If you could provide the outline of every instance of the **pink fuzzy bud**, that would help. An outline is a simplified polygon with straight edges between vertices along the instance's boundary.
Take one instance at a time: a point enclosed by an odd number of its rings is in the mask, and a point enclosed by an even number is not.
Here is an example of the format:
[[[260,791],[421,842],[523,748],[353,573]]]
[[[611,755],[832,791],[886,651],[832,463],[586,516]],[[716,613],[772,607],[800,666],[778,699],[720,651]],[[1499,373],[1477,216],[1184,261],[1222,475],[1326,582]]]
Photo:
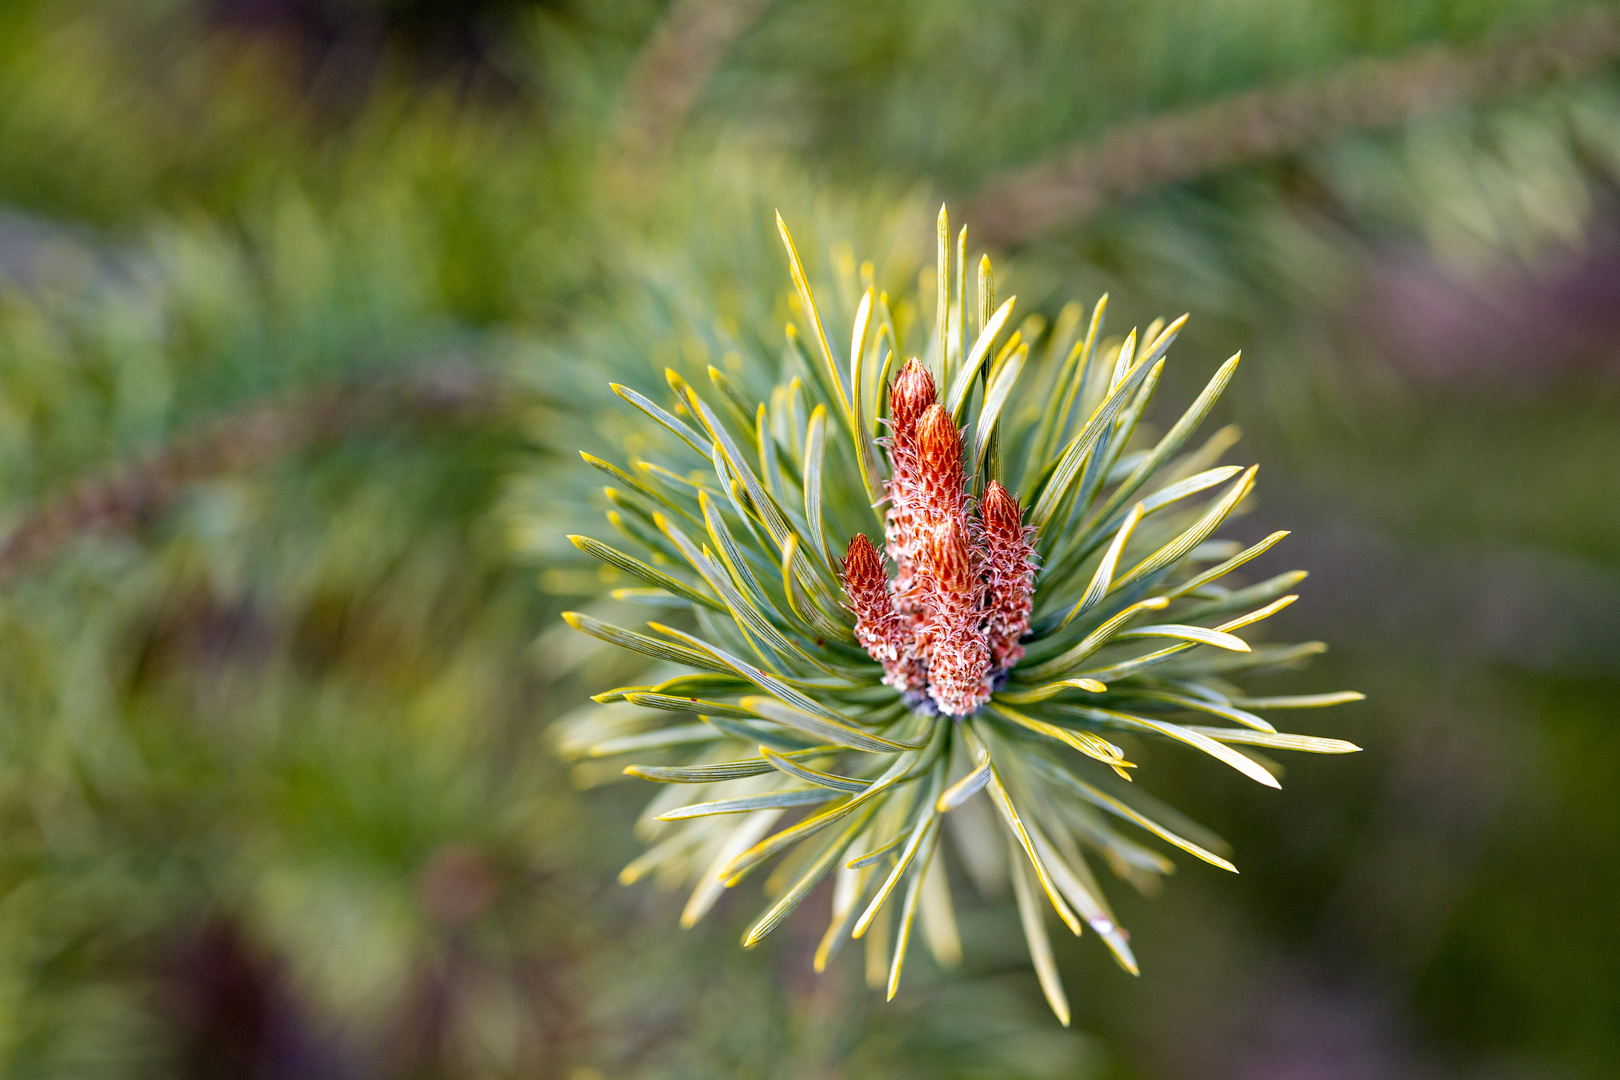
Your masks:
[[[933,404],[917,423],[916,441],[917,496],[916,515],[922,528],[931,530],[949,520],[966,525],[966,496],[962,463],[960,434],[944,406]]]
[[[890,411],[895,431],[909,431],[926,410],[936,402],[936,389],[932,377],[919,359],[913,357],[904,364],[891,390],[890,397]]]
[[[916,518],[920,494],[916,443],[918,421],[935,402],[936,390],[932,377],[918,359],[912,357],[903,367],[890,392],[890,432],[887,443],[891,465],[891,476],[888,487],[889,505],[885,521],[886,547],[897,568],[894,591],[898,608],[903,616],[915,622],[920,618],[914,595],[914,566],[921,540]]]
[[[982,630],[984,589],[979,565],[982,556],[969,545],[965,529],[953,518],[936,527],[930,534],[924,550],[926,585],[930,606],[927,632],[929,692],[942,712],[951,715],[969,715],[989,699],[990,650]]]
[[[996,668],[1005,670],[1022,658],[1025,650],[1019,641],[1029,628],[1035,575],[1034,550],[1031,542],[1035,529],[1022,525],[1022,514],[1017,500],[998,483],[992,480],[987,486],[980,508],[985,556],[985,571],[990,590],[987,630],[988,642]]]
[[[882,558],[864,535],[858,533],[851,541],[844,561],[842,579],[849,607],[856,617],[855,633],[860,644],[884,666],[886,683],[902,691],[922,689],[925,679],[914,650],[914,634],[895,609],[888,588],[887,578]]]

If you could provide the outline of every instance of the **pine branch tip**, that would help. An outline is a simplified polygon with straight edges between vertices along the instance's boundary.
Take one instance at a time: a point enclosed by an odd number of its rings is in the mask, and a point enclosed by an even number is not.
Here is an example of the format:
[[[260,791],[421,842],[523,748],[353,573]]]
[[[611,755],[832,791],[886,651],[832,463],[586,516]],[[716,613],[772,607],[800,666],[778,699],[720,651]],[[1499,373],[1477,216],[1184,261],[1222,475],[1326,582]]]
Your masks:
[[[1258,586],[1215,584],[1289,534],[1281,530],[1247,549],[1219,533],[1252,492],[1259,466],[1220,465],[1239,428],[1223,426],[1198,449],[1183,449],[1242,359],[1235,352],[1169,433],[1149,438],[1135,427],[1189,313],[1104,340],[1101,325],[1110,297],[1065,308],[1044,347],[1060,368],[1037,386],[1027,327],[1009,326],[1017,296],[997,297],[990,255],[971,261],[965,221],[953,233],[946,204],[939,207],[937,252],[911,278],[931,295],[900,297],[908,315],[898,327],[873,270],[835,252],[832,271],[841,289],[857,264],[862,288],[851,327],[823,321],[842,305],[819,304],[779,207],[773,212],[789,261],[786,371],[768,393],[732,361],[664,367],[676,414],[615,383],[616,393],[705,459],[701,475],[635,462],[634,479],[581,451],[582,459],[617,478],[609,520],[646,550],[631,556],[570,534],[574,544],[648,583],[632,599],[693,607],[697,621],[647,622],[645,635],[566,612],[570,626],[692,673],[592,696],[686,715],[678,722],[625,735],[611,721],[578,743],[607,752],[691,747],[685,764],[623,767],[625,777],[717,785],[757,777],[733,799],[703,794],[688,816],[656,805],[647,816],[674,825],[637,870],[699,883],[682,926],[697,922],[703,902],[774,862],[764,888],[776,902],[741,939],[753,949],[830,869],[837,873],[833,920],[811,963],[821,973],[843,941],[865,941],[868,981],[894,999],[918,896],[930,947],[939,948],[930,912],[946,879],[924,876],[942,818],[983,790],[1012,832],[1023,879],[1078,937],[1090,858],[1110,859],[1116,817],[1234,875],[1238,867],[1136,811],[1134,765],[1106,736],[1111,729],[1188,744],[1270,788],[1282,787],[1272,768],[1229,744],[1346,754],[1361,749],[1343,740],[1280,734],[1250,708],[1303,708],[1361,699],[1360,693],[1246,698],[1230,673],[1291,663],[1326,647],[1253,645],[1232,632],[1286,608],[1297,594],[1271,599],[1303,577],[1276,576]],[[1025,921],[1032,954],[1052,1011],[1066,1027],[1072,1020],[1045,938]],[[1074,798],[1112,816],[1087,833],[1041,807]],[[1089,921],[1125,971],[1141,974],[1121,932],[1104,919]],[[879,531],[850,532],[849,512],[875,508]],[[680,372],[704,370],[720,397],[706,401]],[[1181,713],[1214,714],[1241,727],[1181,719]],[[887,940],[907,880],[899,941]],[[745,452],[731,442],[739,426],[752,444]]]

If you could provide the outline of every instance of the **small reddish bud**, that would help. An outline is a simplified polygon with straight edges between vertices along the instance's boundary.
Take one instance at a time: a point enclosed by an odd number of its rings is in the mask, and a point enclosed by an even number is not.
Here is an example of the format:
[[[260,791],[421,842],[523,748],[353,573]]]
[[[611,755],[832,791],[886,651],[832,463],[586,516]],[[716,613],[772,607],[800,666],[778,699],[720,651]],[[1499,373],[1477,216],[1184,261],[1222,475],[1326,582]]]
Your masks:
[[[1005,670],[1024,656],[1024,649],[1019,641],[1028,630],[1032,612],[1035,571],[1032,540],[1034,529],[1022,526],[1022,514],[1017,500],[998,483],[992,481],[987,486],[980,508],[985,556],[985,572],[989,585],[987,637],[995,668]]]
[[[913,650],[914,635],[896,610],[888,590],[887,576],[882,558],[864,535],[858,533],[851,541],[844,561],[842,578],[849,608],[856,617],[856,638],[872,657],[884,666],[886,683],[902,690],[919,689],[924,681]]]
[[[934,404],[923,416],[917,426],[918,519],[925,528],[933,528],[948,520],[956,519],[965,526],[966,501],[961,453],[961,439],[953,421],[942,405]]]
[[[910,433],[918,420],[936,400],[936,389],[933,379],[919,359],[913,357],[905,363],[891,388],[890,397],[890,409],[892,429],[895,433]]]
[[[941,610],[966,611],[976,606],[976,593],[980,586],[975,571],[973,553],[969,546],[966,534],[957,522],[948,520],[931,532],[927,545],[929,584],[937,592],[938,606]]]
[[[988,483],[981,505],[981,514],[987,535],[992,533],[1002,536],[1022,535],[1021,510],[1017,501],[999,482],[993,480]]]
[[[924,413],[917,426],[918,468],[926,475],[931,476],[952,472],[959,476],[961,472],[961,445],[958,431],[944,407],[936,403]]]
[[[979,566],[979,554],[970,546],[965,529],[955,520],[948,520],[933,530],[925,547],[925,582],[931,609],[927,628],[929,692],[943,713],[960,716],[972,713],[990,697],[988,674],[993,660],[982,629],[984,589]]]
[[[866,535],[857,533],[849,543],[843,567],[846,587],[865,589],[875,588],[880,590],[884,587],[886,579],[882,559]]]

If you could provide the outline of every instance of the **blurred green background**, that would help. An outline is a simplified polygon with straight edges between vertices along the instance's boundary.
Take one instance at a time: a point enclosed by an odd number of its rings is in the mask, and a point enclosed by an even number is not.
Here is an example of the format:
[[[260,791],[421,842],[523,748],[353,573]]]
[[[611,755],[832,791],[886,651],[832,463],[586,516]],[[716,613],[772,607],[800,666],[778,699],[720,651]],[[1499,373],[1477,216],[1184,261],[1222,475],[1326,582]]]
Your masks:
[[[1620,1075],[1620,458],[1620,10],[1543,0],[681,0],[0,0],[0,1002],[0,1075],[22,1077],[1095,1078],[1279,1080],[1602,1078]],[[1155,763],[1155,790],[1232,840],[1242,877],[1188,864],[1160,897],[1116,895],[1145,972],[1130,980],[1088,939],[1060,951],[1077,1021],[1065,1032],[1046,1014],[1006,897],[964,911],[964,969],[918,974],[892,1005],[866,993],[852,959],[813,977],[814,917],[742,952],[743,904],[680,932],[676,896],[616,884],[645,788],[580,786],[546,741],[546,725],[600,687],[605,658],[559,628],[556,612],[603,585],[561,536],[605,506],[574,451],[616,445],[630,428],[604,389],[745,341],[774,356],[787,282],[770,211],[782,208],[815,275],[833,282],[840,259],[924,251],[942,198],[997,258],[998,290],[1043,313],[1108,290],[1114,329],[1188,311],[1171,405],[1239,347],[1247,359],[1223,409],[1262,466],[1259,504],[1240,531],[1295,530],[1267,567],[1313,571],[1280,636],[1326,639],[1334,651],[1276,689],[1357,687],[1370,697],[1323,722],[1365,754],[1294,763],[1279,794],[1179,758]],[[995,223],[1001,194],[1072,195],[1104,173],[1092,196],[1025,228]],[[1198,110],[1254,90],[1278,106],[1242,115]],[[1117,139],[1180,118],[1149,154]],[[1098,145],[1085,168],[1017,173]]]

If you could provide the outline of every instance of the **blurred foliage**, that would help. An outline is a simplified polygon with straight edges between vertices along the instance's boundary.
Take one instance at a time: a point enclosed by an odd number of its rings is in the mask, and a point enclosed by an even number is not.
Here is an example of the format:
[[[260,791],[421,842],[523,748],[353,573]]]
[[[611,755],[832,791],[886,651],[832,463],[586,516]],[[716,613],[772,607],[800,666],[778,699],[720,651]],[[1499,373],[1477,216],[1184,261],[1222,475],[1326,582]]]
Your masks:
[[[813,925],[740,953],[741,909],[682,935],[673,898],[617,886],[638,794],[619,785],[578,793],[543,738],[546,722],[598,687],[594,658],[567,645],[551,595],[587,586],[560,536],[594,510],[574,448],[618,445],[623,432],[597,388],[610,376],[650,389],[664,364],[724,357],[727,309],[742,327],[779,325],[790,311],[769,210],[810,222],[799,242],[816,274],[838,264],[836,245],[881,232],[927,251],[899,225],[998,173],[1131,120],[1360,59],[1530,27],[1575,8],[1555,2],[1027,2],[995,9],[917,0],[768,4],[715,71],[672,160],[618,174],[606,167],[626,73],[665,13],[661,4],[15,0],[0,8],[0,513],[10,527],[80,478],[134,465],[197,424],[326,383],[466,364],[508,388],[486,416],[366,426],[250,470],[228,469],[6,581],[0,601],[0,1071],[15,1076],[1225,1076],[1277,1075],[1610,1076],[1620,1055],[1613,929],[1616,752],[1611,720],[1620,589],[1620,453],[1615,453],[1620,85],[1611,72],[1482,109],[1462,108],[1153,192],[1007,254],[1023,308],[1110,290],[1116,326],[1190,308],[1183,355],[1248,357],[1222,416],[1243,423],[1267,478],[1252,528],[1295,527],[1289,560],[1319,570],[1281,634],[1329,639],[1336,649],[1313,678],[1370,692],[1341,733],[1370,750],[1355,762],[1296,765],[1274,799],[1169,759],[1158,789],[1202,808],[1244,857],[1242,879],[1191,870],[1159,899],[1121,903],[1146,974],[1134,983],[1085,949],[1060,956],[1082,1036],[1052,1029],[1007,908],[963,911],[966,972],[918,977],[890,1007],[866,999],[857,970],[808,974]]]

